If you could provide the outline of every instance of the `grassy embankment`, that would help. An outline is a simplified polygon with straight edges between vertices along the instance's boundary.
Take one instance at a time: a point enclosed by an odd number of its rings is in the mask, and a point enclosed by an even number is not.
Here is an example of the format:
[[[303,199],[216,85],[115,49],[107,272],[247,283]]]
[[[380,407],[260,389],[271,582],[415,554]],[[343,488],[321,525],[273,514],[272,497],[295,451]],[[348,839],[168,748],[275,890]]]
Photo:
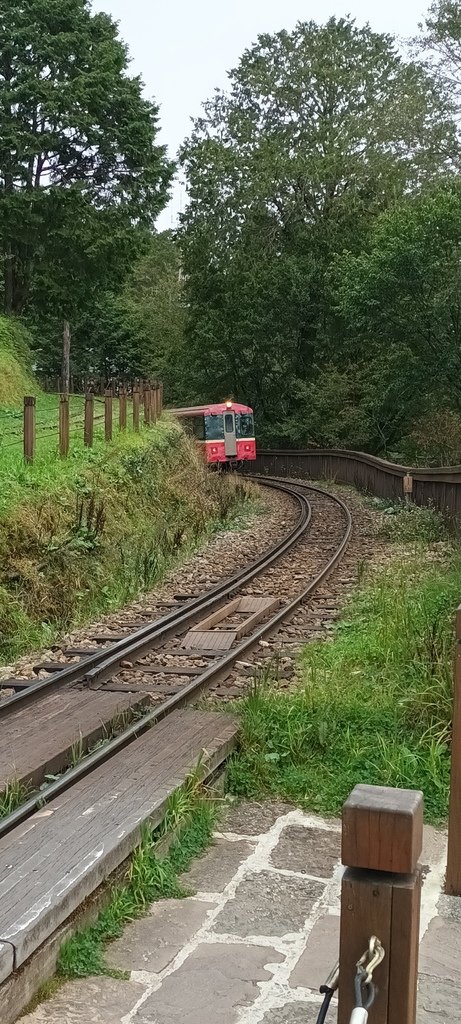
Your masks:
[[[461,557],[458,542],[440,542],[441,524],[435,513],[410,509],[385,519],[384,529],[395,549],[389,567],[371,573],[351,599],[330,643],[320,642],[306,646],[302,658],[302,685],[288,696],[271,680],[258,681],[242,708],[243,732],[241,751],[232,764],[229,782],[232,793],[248,797],[275,796],[291,800],[306,808],[326,814],[338,814],[348,793],[357,782],[423,789],[427,821],[443,821],[447,811],[452,690],[453,614],[461,599]]]
[[[249,488],[227,478],[209,477],[192,443],[168,417],[138,435],[129,431],[116,435],[108,446],[96,430],[94,448],[84,449],[81,426],[72,438],[69,459],[60,460],[57,450],[57,397],[39,395],[36,422],[44,424],[33,466],[24,466],[20,445],[11,443],[11,432],[21,430],[20,396],[35,389],[25,362],[16,360],[16,377],[10,373],[8,389],[0,392],[0,663],[9,661],[23,652],[49,644],[62,631],[124,604],[159,580],[167,567],[213,530],[228,525],[255,505],[248,497]],[[14,367],[14,342],[3,337],[4,323],[0,317],[0,372],[5,363]],[[80,420],[82,399],[75,398],[73,415]]]

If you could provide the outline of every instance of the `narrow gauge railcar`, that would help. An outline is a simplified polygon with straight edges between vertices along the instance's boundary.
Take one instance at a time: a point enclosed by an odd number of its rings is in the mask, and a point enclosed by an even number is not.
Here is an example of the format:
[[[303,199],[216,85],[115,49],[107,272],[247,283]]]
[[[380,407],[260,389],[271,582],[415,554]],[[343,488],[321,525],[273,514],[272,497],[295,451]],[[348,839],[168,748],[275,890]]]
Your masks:
[[[230,401],[225,403],[168,410],[180,419],[185,430],[194,436],[203,453],[204,458],[207,463],[222,469],[225,465],[232,467],[242,462],[256,459],[256,449],[253,410],[246,406]]]

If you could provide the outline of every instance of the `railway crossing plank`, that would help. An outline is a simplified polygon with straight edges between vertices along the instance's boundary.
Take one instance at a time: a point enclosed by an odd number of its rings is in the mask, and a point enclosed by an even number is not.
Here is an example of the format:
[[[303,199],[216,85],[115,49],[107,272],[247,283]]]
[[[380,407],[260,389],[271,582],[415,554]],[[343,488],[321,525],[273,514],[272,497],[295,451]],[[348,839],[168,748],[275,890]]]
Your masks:
[[[95,692],[88,689],[78,690],[71,688],[49,694],[41,700],[39,715],[34,704],[23,708],[19,705],[10,714],[0,730],[0,792],[4,789],[8,780],[14,779],[22,782],[41,783],[45,772],[52,774],[60,770],[66,765],[73,746],[83,741],[88,745],[101,736],[116,716],[150,703],[148,693],[143,696],[126,693]]]
[[[149,820],[155,826],[162,820],[170,794],[183,784],[201,758],[204,774],[211,774],[227,757],[236,741],[238,725],[230,715],[186,710],[176,711],[70,789],[38,811],[27,821],[0,840],[0,943],[13,945],[15,953],[14,968],[18,968],[132,852],[139,840],[143,824]]]

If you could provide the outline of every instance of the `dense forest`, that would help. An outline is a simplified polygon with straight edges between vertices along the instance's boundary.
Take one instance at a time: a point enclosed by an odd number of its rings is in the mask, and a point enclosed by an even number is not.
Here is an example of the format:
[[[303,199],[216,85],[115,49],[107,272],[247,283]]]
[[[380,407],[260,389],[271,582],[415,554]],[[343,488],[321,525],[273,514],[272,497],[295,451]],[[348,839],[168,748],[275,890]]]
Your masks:
[[[60,374],[64,324],[70,325],[72,370],[116,377],[160,375],[169,401],[182,404],[234,396],[255,406],[261,441],[275,444],[344,446],[431,462],[461,462],[461,7],[457,0],[435,0],[417,37],[404,45],[348,18],[299,23],[294,30],[259,36],[228,76],[228,88],[213,93],[183,144],[176,166],[158,142],[159,114],[155,102],[146,99],[142,81],[130,74],[128,52],[111,17],[94,12],[89,0],[0,0],[0,226],[1,296],[4,316],[15,318],[29,333],[38,375]],[[157,233],[155,223],[167,200],[177,165],[187,182],[188,202],[177,231]]]

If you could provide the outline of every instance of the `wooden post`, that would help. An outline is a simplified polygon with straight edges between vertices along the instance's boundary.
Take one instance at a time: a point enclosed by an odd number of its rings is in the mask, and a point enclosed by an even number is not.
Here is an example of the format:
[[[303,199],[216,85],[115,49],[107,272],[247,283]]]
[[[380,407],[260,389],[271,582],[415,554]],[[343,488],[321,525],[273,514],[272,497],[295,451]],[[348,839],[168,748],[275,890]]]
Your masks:
[[[113,401],[112,392],[111,387],[105,390],[105,441],[109,443],[112,439]]]
[[[69,451],[69,400],[67,394],[61,394],[60,398],[59,413],[59,449],[61,458],[67,458]]]
[[[410,474],[406,474],[403,478],[403,486],[404,498],[407,503],[410,503],[412,499],[413,483],[413,479]]]
[[[133,387],[133,394],[132,398],[133,402],[133,429],[135,432],[139,432],[140,420],[140,393],[138,387]]]
[[[143,399],[144,397],[144,425],[149,427],[151,420],[150,392],[146,385],[145,385]]]
[[[162,414],[163,410],[163,383],[159,383],[159,418]]]
[[[416,991],[418,966],[421,877],[417,862],[422,849],[423,823],[423,795],[417,791],[357,785],[343,807],[342,836],[342,862],[347,865],[342,884],[341,902],[340,959],[338,1024],[348,1024],[354,1004],[354,980],[357,962],[365,951],[372,936],[377,936],[384,947],[385,957],[372,977],[379,991],[369,1014],[369,1024],[416,1024]]]
[[[94,408],[94,395],[88,392],[85,396],[84,425],[84,444],[88,447],[92,447],[93,443]]]
[[[24,458],[27,463],[33,463],[35,454],[35,441],[36,409],[36,398],[33,396],[25,396],[24,399]]]
[[[71,335],[69,322],[66,320],[64,321],[63,336],[62,367],[62,391],[65,395],[69,393],[70,377],[70,355]]]
[[[448,831],[448,843],[446,881],[445,885],[447,894],[461,897],[461,606],[457,608],[455,623],[454,689],[454,696],[452,726],[451,757],[451,774]]]
[[[126,429],[127,421],[127,396],[126,389],[124,386],[119,389],[119,430],[122,431]]]

